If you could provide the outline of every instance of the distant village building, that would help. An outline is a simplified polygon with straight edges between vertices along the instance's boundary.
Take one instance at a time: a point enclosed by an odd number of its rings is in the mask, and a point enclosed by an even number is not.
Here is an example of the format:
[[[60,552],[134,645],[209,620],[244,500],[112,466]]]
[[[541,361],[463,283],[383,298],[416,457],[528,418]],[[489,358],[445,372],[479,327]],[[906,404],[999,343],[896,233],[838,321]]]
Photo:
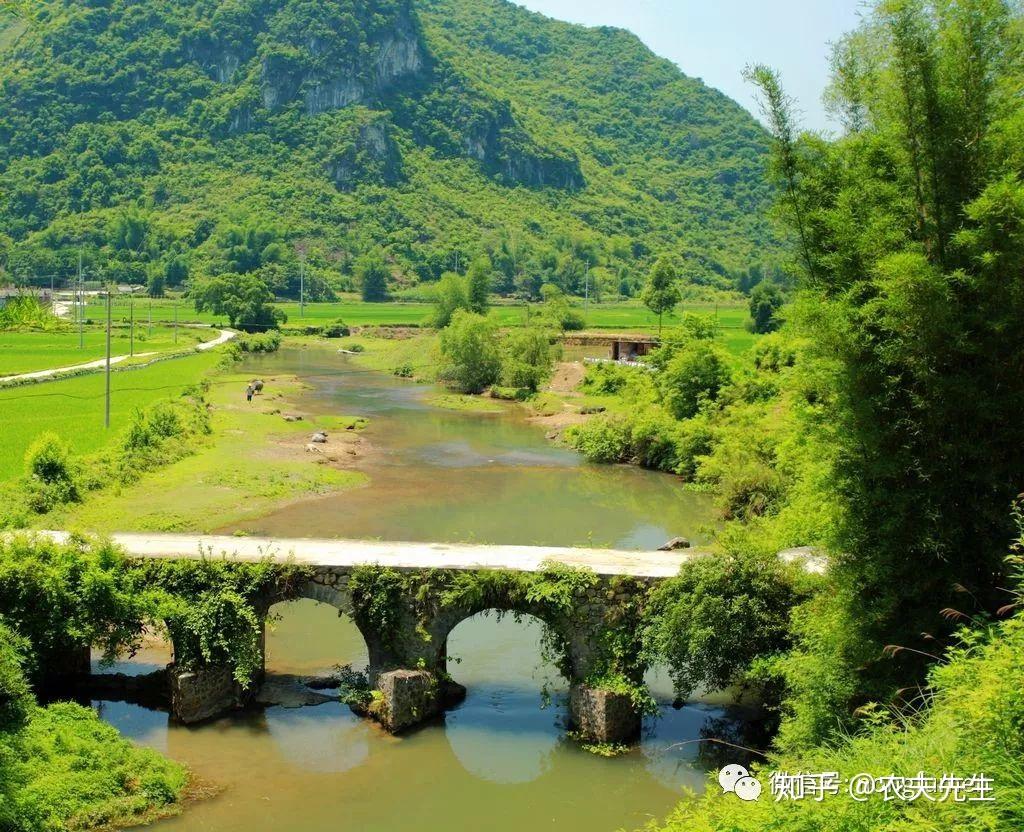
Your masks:
[[[0,308],[4,308],[10,299],[26,296],[36,297],[42,304],[49,304],[52,299],[50,288],[41,289],[29,288],[0,288]]]
[[[568,346],[605,346],[609,348],[608,358],[585,358],[588,363],[607,361],[629,364],[634,364],[660,346],[660,338],[653,335],[629,334],[578,333],[565,335],[563,341]]]
[[[617,337],[611,344],[611,361],[634,361],[649,354],[660,345],[659,339],[652,336],[638,336],[634,335]]]

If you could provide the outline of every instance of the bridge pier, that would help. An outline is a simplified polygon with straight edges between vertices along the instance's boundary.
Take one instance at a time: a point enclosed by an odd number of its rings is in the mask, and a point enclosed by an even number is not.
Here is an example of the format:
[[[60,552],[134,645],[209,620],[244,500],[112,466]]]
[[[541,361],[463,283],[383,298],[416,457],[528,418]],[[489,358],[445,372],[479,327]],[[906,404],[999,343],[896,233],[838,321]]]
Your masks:
[[[636,740],[641,731],[642,715],[627,693],[592,687],[582,683],[576,683],[570,687],[570,723],[581,738],[592,742],[626,744]]]
[[[216,665],[204,666],[193,669],[180,669],[172,664],[168,669],[171,698],[171,710],[174,718],[184,724],[195,724],[225,715],[243,707],[251,701],[252,692],[239,685],[234,677],[233,668],[228,665]]]
[[[234,675],[235,668],[230,664],[207,664],[189,668],[180,667],[173,661],[167,668],[167,678],[170,691],[171,713],[175,720],[184,724],[194,724],[224,716],[251,704],[264,677],[266,630],[265,616],[269,610],[269,605],[261,610],[262,625],[259,643],[260,657],[260,669],[250,685],[244,686],[238,683]],[[173,655],[179,655],[176,648]]]

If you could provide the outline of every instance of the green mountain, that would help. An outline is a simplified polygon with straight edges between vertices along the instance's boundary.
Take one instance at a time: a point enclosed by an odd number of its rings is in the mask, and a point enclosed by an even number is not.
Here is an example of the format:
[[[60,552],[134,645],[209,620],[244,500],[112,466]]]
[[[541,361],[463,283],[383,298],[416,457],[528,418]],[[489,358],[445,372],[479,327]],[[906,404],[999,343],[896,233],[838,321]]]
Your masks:
[[[633,34],[610,28],[590,29],[554,21],[501,0],[24,0],[0,26],[0,263],[14,276],[70,275],[83,249],[87,269],[126,280],[163,275],[170,281],[227,271],[261,271],[280,292],[293,292],[300,257],[315,291],[351,285],[352,264],[360,254],[383,248],[397,286],[430,280],[484,252],[492,255],[497,289],[531,294],[546,280],[579,292],[588,263],[600,291],[634,287],[654,255],[674,252],[692,282],[728,286],[740,271],[771,257],[775,244],[764,212],[772,194],[762,179],[767,135],[736,103],[652,54]]]

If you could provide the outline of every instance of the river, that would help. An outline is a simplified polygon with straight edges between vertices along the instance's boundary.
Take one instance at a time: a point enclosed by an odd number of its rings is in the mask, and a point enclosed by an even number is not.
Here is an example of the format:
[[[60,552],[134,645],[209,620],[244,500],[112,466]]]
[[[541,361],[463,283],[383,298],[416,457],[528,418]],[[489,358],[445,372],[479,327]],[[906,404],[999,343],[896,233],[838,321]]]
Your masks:
[[[590,754],[565,737],[564,685],[540,659],[540,622],[479,615],[459,625],[450,637],[451,675],[469,688],[466,700],[438,722],[401,738],[390,736],[337,703],[294,709],[272,707],[188,729],[169,722],[167,714],[127,703],[95,702],[100,715],[128,736],[189,765],[199,778],[222,789],[216,797],[189,805],[182,816],[159,823],[157,829],[227,832],[279,829],[325,832],[346,829],[364,832],[508,832],[549,828],[593,832],[637,828],[664,815],[680,799],[683,787],[702,790],[707,766],[720,764],[713,747],[694,740],[732,730],[744,715],[711,696],[675,707],[666,675],[652,670],[647,679],[660,704],[658,715],[645,719],[642,742],[626,754],[610,759]],[[707,499],[684,490],[672,477],[627,467],[587,465],[572,451],[554,446],[515,407],[498,414],[473,414],[438,409],[423,401],[430,388],[360,369],[355,363],[322,351],[287,349],[276,355],[248,359],[253,374],[296,373],[311,385],[301,407],[308,411],[369,417],[365,436],[376,450],[361,464],[371,482],[359,490],[293,504],[242,526],[245,530],[292,537],[315,536],[563,545],[588,543],[626,548],[652,548],[677,534],[702,541],[710,513]],[[356,628],[333,609],[307,600],[275,606],[278,618],[267,640],[267,673],[319,673],[341,664],[366,665],[366,649]],[[167,662],[166,650],[152,647],[114,670],[143,673]]]

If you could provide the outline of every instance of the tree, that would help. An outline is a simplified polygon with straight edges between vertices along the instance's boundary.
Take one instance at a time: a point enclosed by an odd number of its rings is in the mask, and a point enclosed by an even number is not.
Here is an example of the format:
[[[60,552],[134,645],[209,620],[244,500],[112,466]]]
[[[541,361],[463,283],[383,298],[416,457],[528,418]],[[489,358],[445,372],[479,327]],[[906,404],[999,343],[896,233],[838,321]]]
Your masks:
[[[552,284],[545,284],[539,289],[544,301],[540,313],[540,321],[542,325],[558,331],[578,331],[584,329],[585,323],[582,314],[570,307],[569,300],[559,287]]]
[[[774,331],[781,324],[777,314],[785,300],[780,288],[770,281],[762,281],[755,285],[750,295],[749,306],[754,332],[762,334]]]
[[[471,261],[466,277],[468,298],[471,310],[479,314],[486,314],[489,304],[493,267],[491,261],[485,254]]]
[[[1000,605],[1005,543],[1013,533],[1005,509],[1020,490],[1024,462],[1024,291],[1024,184],[1020,177],[1020,54],[1022,39],[1019,14],[1001,0],[940,3],[904,0],[880,5],[861,27],[838,45],[831,99],[846,116],[849,132],[834,143],[794,135],[788,101],[771,72],[757,72],[774,136],[774,175],[802,255],[801,302],[793,322],[810,346],[806,359],[826,369],[814,411],[800,427],[832,455],[820,463],[827,474],[818,494],[835,508],[828,540],[836,553],[832,592],[794,618],[801,635],[787,674],[793,718],[783,725],[782,742],[791,746],[817,741],[863,700],[888,700],[897,690],[921,684],[928,662],[952,637],[954,611],[986,614]],[[885,648],[901,648],[895,660]]]
[[[514,328],[502,344],[501,378],[503,385],[535,391],[550,377],[554,358],[550,331],[537,327]]]
[[[164,272],[165,283],[169,286],[181,286],[188,279],[189,273],[188,261],[183,256],[175,256],[167,261]]]
[[[466,279],[453,272],[446,272],[441,277],[437,285],[435,295],[435,306],[430,323],[440,330],[449,325],[455,312],[460,309],[470,310],[471,304]]]
[[[448,327],[441,331],[441,351],[446,362],[441,371],[441,377],[463,392],[478,393],[497,381],[501,368],[501,358],[497,341],[497,330],[494,322],[477,314],[462,309],[456,310]]]
[[[664,403],[670,412],[678,419],[686,419],[695,415],[704,403],[716,400],[720,391],[729,381],[730,373],[728,362],[717,347],[707,341],[695,340],[677,350],[658,377],[658,383]]]
[[[223,275],[200,282],[193,290],[193,297],[197,311],[210,311],[215,314],[227,316],[231,326],[250,332],[258,332],[277,328],[288,319],[285,313],[272,305],[274,298],[264,282],[255,274]]]
[[[165,275],[163,271],[158,269],[153,269],[150,273],[148,281],[147,294],[152,298],[156,298],[163,297],[165,293]]]
[[[387,299],[387,284],[389,276],[389,271],[383,256],[379,251],[372,251],[361,256],[357,261],[355,267],[356,278],[361,287],[362,299],[368,302],[379,302]]]
[[[642,303],[653,313],[658,315],[659,329],[659,335],[662,328],[662,317],[665,312],[670,312],[676,305],[679,299],[678,291],[676,285],[677,276],[676,271],[670,260],[663,256],[656,262],[649,275],[641,296]]]
[[[136,252],[143,248],[149,231],[149,220],[135,208],[129,208],[118,213],[111,226],[109,236],[114,249]]]

